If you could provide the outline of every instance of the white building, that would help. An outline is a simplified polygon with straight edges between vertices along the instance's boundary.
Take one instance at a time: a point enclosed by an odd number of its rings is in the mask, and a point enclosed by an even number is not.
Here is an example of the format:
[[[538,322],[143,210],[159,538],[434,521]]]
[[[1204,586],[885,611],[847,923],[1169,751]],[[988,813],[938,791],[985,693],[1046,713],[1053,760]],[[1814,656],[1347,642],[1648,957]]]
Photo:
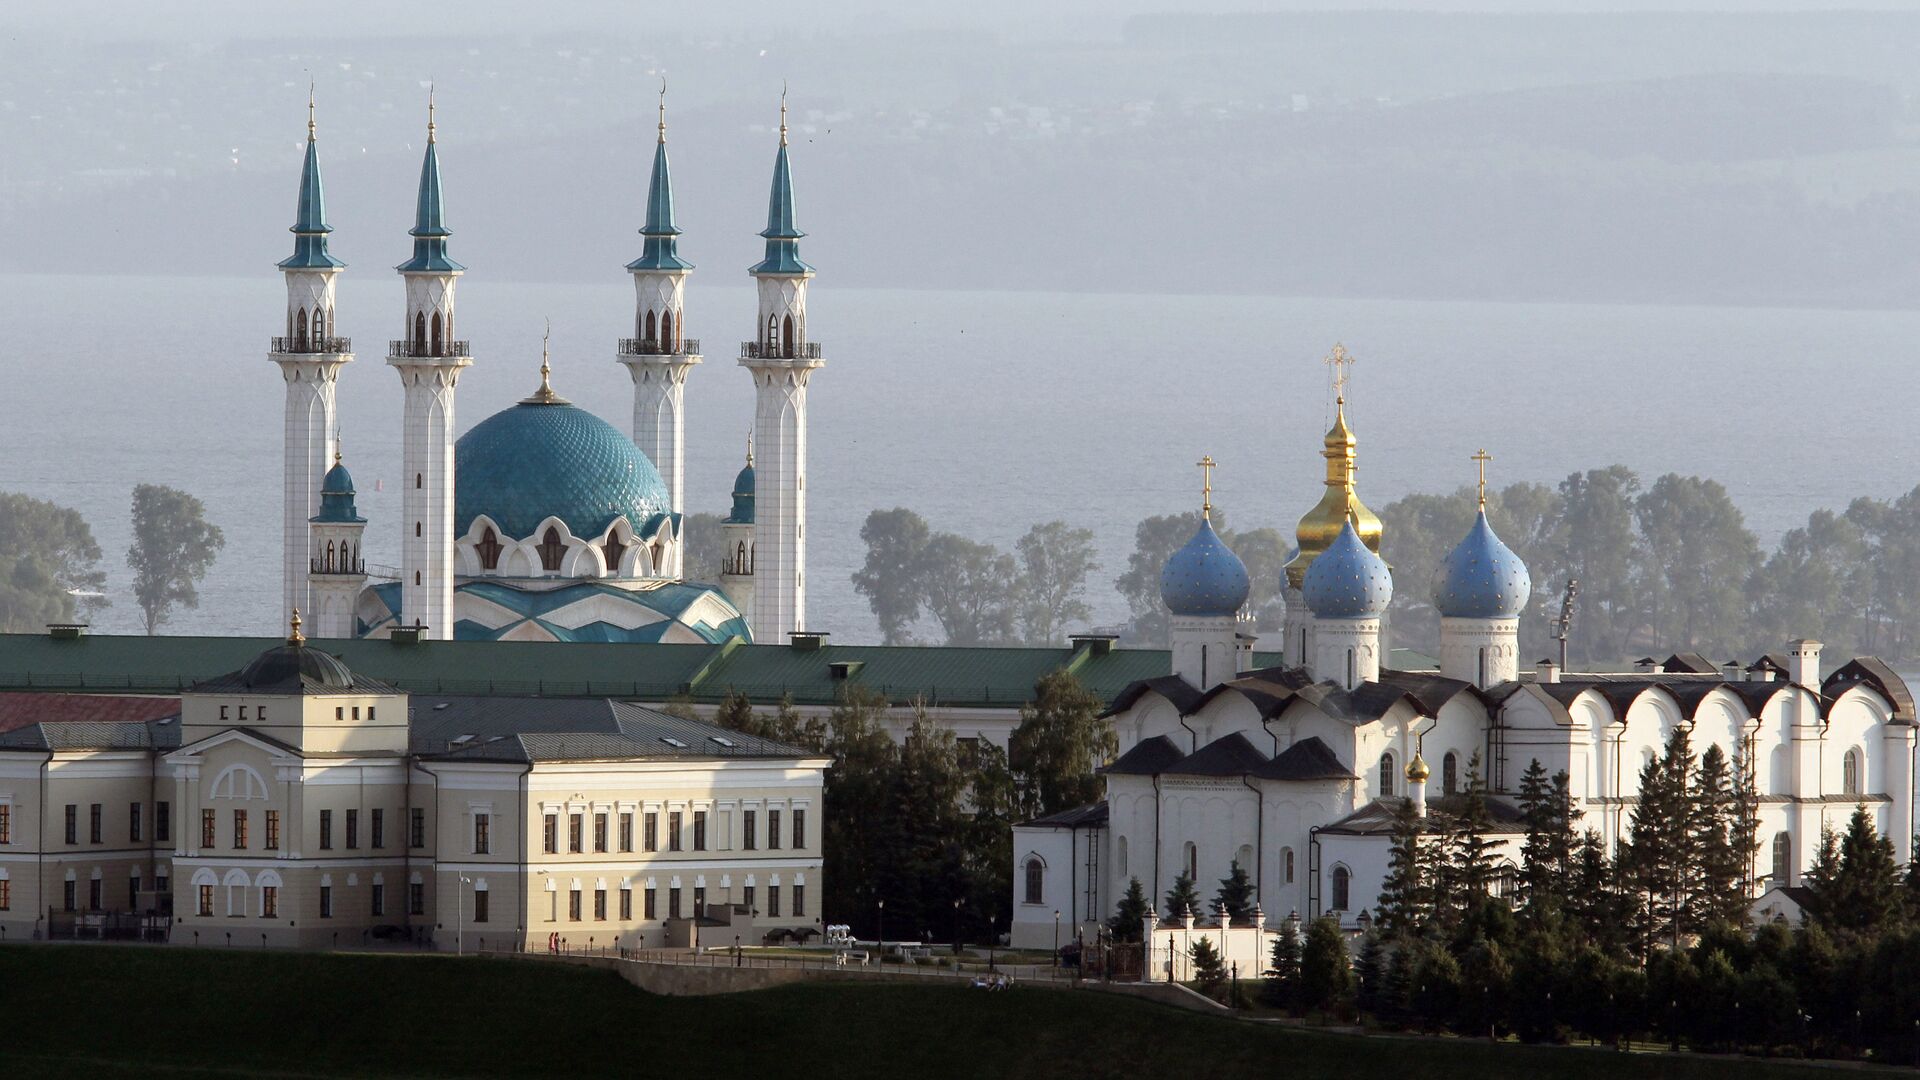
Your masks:
[[[1394,811],[1404,798],[1445,811],[1479,755],[1504,856],[1518,863],[1516,788],[1531,762],[1567,775],[1585,827],[1598,830],[1611,849],[1627,835],[1642,765],[1660,754],[1676,726],[1687,726],[1696,754],[1713,745],[1754,774],[1762,845],[1753,872],[1755,891],[1799,886],[1824,828],[1840,830],[1856,805],[1864,805],[1904,858],[1914,829],[1915,706],[1905,683],[1873,657],[1825,667],[1819,642],[1797,641],[1739,671],[1682,654],[1631,672],[1563,672],[1551,663],[1519,669],[1517,620],[1532,590],[1527,568],[1494,534],[1483,511],[1435,574],[1432,597],[1442,616],[1438,671],[1387,668],[1380,619],[1396,586],[1352,486],[1353,446],[1343,402],[1328,440],[1330,493],[1300,525],[1299,589],[1290,589],[1284,665],[1221,671],[1219,658],[1249,656],[1238,614],[1248,595],[1247,571],[1206,522],[1163,571],[1162,596],[1174,618],[1173,671],[1126,688],[1108,709],[1123,753],[1105,769],[1104,802],[1015,828],[1013,941],[1028,948],[1051,945],[1057,916],[1069,934],[1110,915],[1131,878],[1138,878],[1157,908],[1178,874],[1192,876],[1203,899],[1238,865],[1249,873],[1266,917],[1337,915],[1349,927],[1376,902],[1386,871]]]

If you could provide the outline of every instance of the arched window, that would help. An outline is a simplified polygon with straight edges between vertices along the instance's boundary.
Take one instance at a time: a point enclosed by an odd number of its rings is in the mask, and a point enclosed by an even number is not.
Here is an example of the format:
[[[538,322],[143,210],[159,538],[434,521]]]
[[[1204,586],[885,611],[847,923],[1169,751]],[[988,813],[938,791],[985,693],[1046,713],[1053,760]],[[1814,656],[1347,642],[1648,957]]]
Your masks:
[[[295,324],[295,340],[296,348],[305,349],[307,342],[307,314],[303,307],[297,312]]]
[[[1458,755],[1452,751],[1447,751],[1443,758],[1442,777],[1442,791],[1444,795],[1452,795],[1458,792]]]
[[[1333,911],[1343,912],[1349,909],[1351,874],[1345,866],[1336,865],[1332,874],[1332,888],[1331,907]]]
[[[795,355],[794,328],[792,317],[788,315],[782,320],[782,357],[791,358]]]
[[[499,558],[504,548],[491,526],[483,530],[482,537],[476,545],[476,550],[482,569],[490,571],[497,570]]]
[[[620,540],[617,534],[610,531],[606,541],[602,548],[608,574],[619,574],[622,559],[627,548]]]
[[[1184,845],[1183,858],[1184,872],[1188,878],[1197,881],[1197,845],[1190,841]]]
[[[665,563],[665,547],[663,542],[655,542],[650,548],[655,576],[664,576],[666,572]]]
[[[662,351],[668,353],[672,353],[676,351],[674,347],[675,343],[673,327],[673,317],[671,311],[662,312],[660,323],[660,336]]]
[[[540,557],[543,570],[556,573],[561,567],[561,562],[566,550],[555,527],[549,527],[537,549]]]
[[[750,574],[747,564],[747,548],[745,542],[741,541],[737,545],[734,563],[733,574]]]
[[[313,313],[312,328],[312,339],[315,349],[319,350],[324,348],[326,317],[317,306]]]
[[[1858,749],[1849,749],[1844,753],[1842,765],[1842,790],[1844,794],[1853,795],[1861,794],[1860,753]]]
[[[1511,903],[1518,897],[1518,868],[1511,862],[1502,862],[1496,870],[1491,886],[1493,897],[1504,899]]]
[[[779,335],[777,316],[770,314],[767,321],[765,344],[770,356],[777,347]]]
[[[1044,863],[1036,856],[1029,856],[1025,863],[1024,904],[1039,905],[1044,903]]]
[[[326,544],[324,569],[330,573],[334,568],[335,544],[330,540]]]
[[[1772,845],[1772,877],[1776,887],[1790,884],[1792,863],[1791,858],[1791,838],[1788,832],[1782,831],[1775,834]]]
[[[1128,843],[1125,835],[1117,838],[1117,869],[1119,878],[1126,878],[1128,871]]]
[[[413,343],[416,353],[423,349],[426,343],[426,324],[424,314],[416,311],[413,332]]]
[[[1293,884],[1295,880],[1295,858],[1293,848],[1286,847],[1281,850],[1282,870],[1282,878],[1283,884]]]
[[[431,353],[436,356],[442,355],[442,345],[443,341],[441,315],[437,310],[432,316],[431,325]]]
[[[656,322],[654,313],[650,309],[645,315],[644,328],[642,336],[644,345],[652,346],[658,339],[656,335]]]
[[[1389,797],[1393,795],[1395,788],[1395,762],[1394,755],[1390,752],[1382,754],[1379,760],[1379,790],[1378,794],[1382,797]]]

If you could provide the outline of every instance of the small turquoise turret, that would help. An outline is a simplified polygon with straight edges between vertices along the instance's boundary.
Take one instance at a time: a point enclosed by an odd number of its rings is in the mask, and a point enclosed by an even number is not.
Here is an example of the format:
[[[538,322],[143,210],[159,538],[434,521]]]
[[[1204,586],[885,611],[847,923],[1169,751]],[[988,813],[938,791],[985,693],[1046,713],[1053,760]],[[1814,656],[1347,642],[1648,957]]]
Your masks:
[[[430,98],[428,137],[418,188],[415,225],[408,233],[415,238],[412,258],[395,268],[402,272],[458,272],[466,269],[463,265],[451,259],[447,252],[447,238],[453,234],[444,224],[442,188],[438,166],[433,105]]]
[[[276,264],[282,270],[316,269],[342,269],[347,264],[328,253],[327,236],[331,231],[326,221],[322,179],[318,160],[314,102],[310,92],[308,134],[297,205],[296,221],[290,229],[295,235],[295,247],[292,255]]]
[[[321,487],[321,507],[319,512],[309,520],[314,523],[364,523],[366,519],[358,515],[355,500],[355,490],[351,476],[337,452],[335,463],[325,476]]]
[[[357,513],[353,480],[343,462],[336,435],[334,463],[322,481],[319,512],[309,519],[310,556],[306,574],[313,628],[317,637],[348,638],[356,635],[355,608],[366,578],[362,544],[366,520]]]
[[[755,520],[754,498],[756,481],[751,439],[749,439],[746,464],[736,476],[731,495],[732,502],[731,511],[724,523],[752,525]]]

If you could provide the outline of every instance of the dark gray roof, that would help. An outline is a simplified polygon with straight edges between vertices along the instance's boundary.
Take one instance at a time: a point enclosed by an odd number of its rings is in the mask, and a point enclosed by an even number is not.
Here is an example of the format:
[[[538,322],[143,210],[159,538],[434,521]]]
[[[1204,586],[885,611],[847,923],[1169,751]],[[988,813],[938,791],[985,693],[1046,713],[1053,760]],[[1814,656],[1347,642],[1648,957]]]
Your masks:
[[[452,759],[526,762],[553,760],[618,760],[644,758],[748,759],[815,757],[815,752],[738,732],[702,721],[678,718],[640,705],[607,699],[488,697],[417,695],[410,699],[410,744],[415,753]]]
[[[1182,715],[1186,715],[1205,700],[1205,695],[1178,675],[1164,675],[1131,682],[1115,696],[1102,716],[1109,716],[1125,711],[1148,692],[1156,692],[1169,699]]]
[[[1235,732],[1214,741],[1166,768],[1163,772],[1170,775],[1225,776],[1247,776],[1267,761],[1268,757],[1255,748],[1243,734]]]
[[[291,642],[263,651],[242,668],[191,686],[192,692],[288,695],[298,696],[360,694],[390,694],[399,692],[392,685],[353,673],[340,658],[310,645]]]
[[[1718,666],[1700,654],[1692,652],[1677,652],[1664,660],[1663,667],[1667,673],[1719,674]]]
[[[1109,807],[1105,799],[1094,803],[1062,811],[1026,822],[1025,825],[1038,827],[1081,828],[1106,826],[1109,819]]]
[[[1164,736],[1156,736],[1140,742],[1102,770],[1109,774],[1132,775],[1158,775],[1185,756],[1172,740]]]
[[[1394,832],[1397,813],[1408,801],[1402,797],[1387,797],[1374,800],[1350,814],[1322,828],[1320,832],[1356,835],[1385,835]],[[1491,824],[1488,832],[1500,835],[1520,834],[1525,831],[1523,815],[1516,807],[1497,796],[1483,796]],[[1464,793],[1428,800],[1428,817],[1424,819],[1423,828],[1430,831],[1439,829],[1463,810],[1467,799]]]
[[[109,722],[93,721],[47,722],[26,726],[0,735],[0,750],[127,750],[172,749],[179,745],[179,724],[176,716],[148,722]]]
[[[1847,682],[1864,682],[1876,689],[1894,706],[1894,717],[1910,723],[1916,722],[1915,702],[1911,692],[1904,680],[1883,661],[1876,657],[1859,657],[1838,668],[1822,682],[1821,693],[1830,698],[1836,696]]]
[[[1311,736],[1294,743],[1277,756],[1254,770],[1253,775],[1260,778],[1287,781],[1310,781],[1357,778],[1338,759],[1331,749],[1319,737]]]

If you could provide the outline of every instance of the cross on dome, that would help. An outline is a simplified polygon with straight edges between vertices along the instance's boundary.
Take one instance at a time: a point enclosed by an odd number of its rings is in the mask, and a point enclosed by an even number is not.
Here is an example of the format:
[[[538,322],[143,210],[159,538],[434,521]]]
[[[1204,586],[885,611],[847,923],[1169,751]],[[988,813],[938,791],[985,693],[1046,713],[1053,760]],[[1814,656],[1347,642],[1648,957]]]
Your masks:
[[[1335,393],[1338,401],[1344,402],[1344,389],[1350,378],[1350,368],[1356,361],[1341,343],[1336,342],[1330,354],[1323,361],[1331,371],[1330,384]]]
[[[1211,506],[1211,474],[1213,469],[1218,466],[1210,454],[1204,456],[1196,465],[1203,470],[1203,518],[1210,520]]]
[[[1486,505],[1486,465],[1493,457],[1482,448],[1469,458],[1478,465],[1478,500],[1480,508],[1484,509]]]

